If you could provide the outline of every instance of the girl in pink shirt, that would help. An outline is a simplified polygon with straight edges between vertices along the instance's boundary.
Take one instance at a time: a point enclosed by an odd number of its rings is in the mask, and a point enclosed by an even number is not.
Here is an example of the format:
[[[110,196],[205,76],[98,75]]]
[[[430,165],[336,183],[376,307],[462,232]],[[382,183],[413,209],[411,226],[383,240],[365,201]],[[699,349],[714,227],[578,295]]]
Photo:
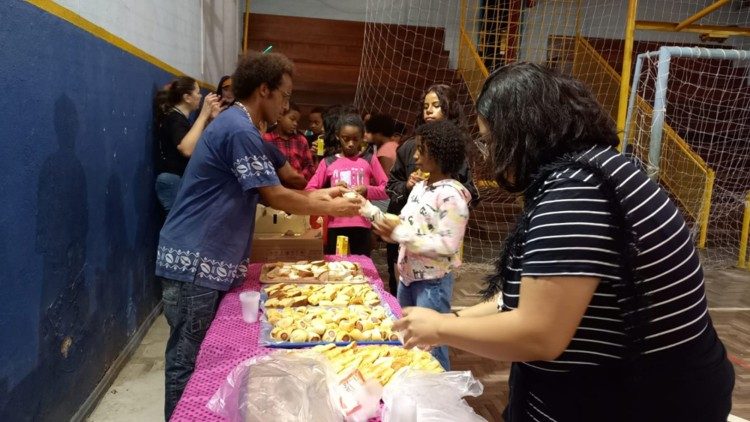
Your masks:
[[[315,173],[307,184],[305,190],[312,190],[340,185],[356,190],[359,194],[370,200],[388,199],[385,189],[388,178],[378,160],[370,155],[359,156],[364,136],[364,124],[361,118],[355,114],[347,114],[340,118],[336,135],[342,149],[342,153],[331,156],[320,162]],[[336,237],[341,235],[349,237],[350,254],[369,256],[371,251],[370,232],[371,223],[361,215],[354,217],[330,217],[328,225],[327,242],[324,248],[325,254],[335,254]]]

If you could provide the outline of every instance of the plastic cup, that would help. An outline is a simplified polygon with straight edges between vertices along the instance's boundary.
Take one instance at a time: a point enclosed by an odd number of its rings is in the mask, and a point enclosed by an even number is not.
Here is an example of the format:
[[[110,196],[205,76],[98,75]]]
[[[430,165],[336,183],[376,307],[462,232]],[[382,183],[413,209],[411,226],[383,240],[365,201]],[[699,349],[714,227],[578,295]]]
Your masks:
[[[247,291],[240,293],[239,298],[241,303],[243,320],[248,323],[255,323],[258,319],[258,312],[259,308],[260,292],[256,291]]]

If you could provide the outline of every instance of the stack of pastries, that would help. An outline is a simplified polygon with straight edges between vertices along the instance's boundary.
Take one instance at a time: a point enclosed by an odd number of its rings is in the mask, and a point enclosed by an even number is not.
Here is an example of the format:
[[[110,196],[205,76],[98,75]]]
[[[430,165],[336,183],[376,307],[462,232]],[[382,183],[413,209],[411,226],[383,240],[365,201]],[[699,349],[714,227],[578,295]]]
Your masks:
[[[392,331],[393,322],[383,306],[350,305],[345,307],[331,308],[311,306],[289,307],[281,309],[267,309],[266,314],[268,321],[273,327],[270,332],[271,337],[274,341],[299,343],[312,342],[384,341],[393,341],[398,340],[398,336]]]
[[[312,305],[312,306],[335,307],[354,305],[376,306],[380,304],[379,295],[367,284],[350,285],[346,284],[306,284],[302,285],[281,283],[268,286],[264,289],[268,298],[265,302],[266,308],[274,308]]]
[[[349,283],[351,284],[367,282],[358,264],[346,261],[327,262],[325,261],[300,261],[295,263],[285,262],[279,262],[265,265],[266,270],[261,281],[274,283],[278,281],[289,281],[303,283]]]

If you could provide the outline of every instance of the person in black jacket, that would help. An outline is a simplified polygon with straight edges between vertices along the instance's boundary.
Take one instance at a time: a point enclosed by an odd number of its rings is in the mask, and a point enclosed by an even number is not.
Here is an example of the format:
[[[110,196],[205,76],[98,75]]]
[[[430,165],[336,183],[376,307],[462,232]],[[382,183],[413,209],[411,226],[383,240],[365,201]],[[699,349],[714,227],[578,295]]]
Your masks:
[[[414,184],[424,178],[417,170],[414,159],[416,144],[414,138],[409,138],[398,148],[395,162],[391,170],[386,190],[390,198],[388,212],[398,215],[408,199],[409,194]],[[426,90],[421,102],[422,108],[417,117],[415,127],[419,127],[424,123],[446,119],[451,120],[463,130],[467,130],[464,115],[455,90],[446,84],[436,84],[431,86]],[[469,206],[475,206],[479,200],[479,193],[472,179],[470,167],[467,160],[464,160],[457,175],[457,179],[470,191],[472,199]],[[395,266],[398,256],[398,244],[387,243],[387,258],[389,277],[389,289],[394,295],[398,285],[398,278],[395,272]]]
[[[177,78],[156,94],[154,101],[157,156],[156,169],[158,174],[155,185],[157,197],[165,212],[169,213],[175,200],[179,184],[191,156],[205,128],[211,120],[216,117],[221,110],[218,96],[213,93],[208,94],[201,104],[202,95],[197,81],[190,77],[182,76]],[[200,108],[200,111],[192,124],[188,116]]]

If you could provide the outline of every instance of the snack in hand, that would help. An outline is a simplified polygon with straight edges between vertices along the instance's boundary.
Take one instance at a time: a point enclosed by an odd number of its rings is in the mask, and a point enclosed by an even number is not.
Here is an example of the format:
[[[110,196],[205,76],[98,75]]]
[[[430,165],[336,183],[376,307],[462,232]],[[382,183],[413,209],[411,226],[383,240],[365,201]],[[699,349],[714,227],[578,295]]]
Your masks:
[[[416,171],[417,175],[421,180],[425,180],[429,179],[430,175],[430,172],[425,172],[420,169],[417,169]]]
[[[369,201],[366,201],[360,209],[360,214],[371,222],[380,223],[386,221],[392,224],[400,224],[401,221],[399,216],[389,213],[385,213]]]
[[[399,216],[394,214],[389,213],[385,213],[383,219],[384,217],[384,220],[392,224],[400,224],[401,220]]]

